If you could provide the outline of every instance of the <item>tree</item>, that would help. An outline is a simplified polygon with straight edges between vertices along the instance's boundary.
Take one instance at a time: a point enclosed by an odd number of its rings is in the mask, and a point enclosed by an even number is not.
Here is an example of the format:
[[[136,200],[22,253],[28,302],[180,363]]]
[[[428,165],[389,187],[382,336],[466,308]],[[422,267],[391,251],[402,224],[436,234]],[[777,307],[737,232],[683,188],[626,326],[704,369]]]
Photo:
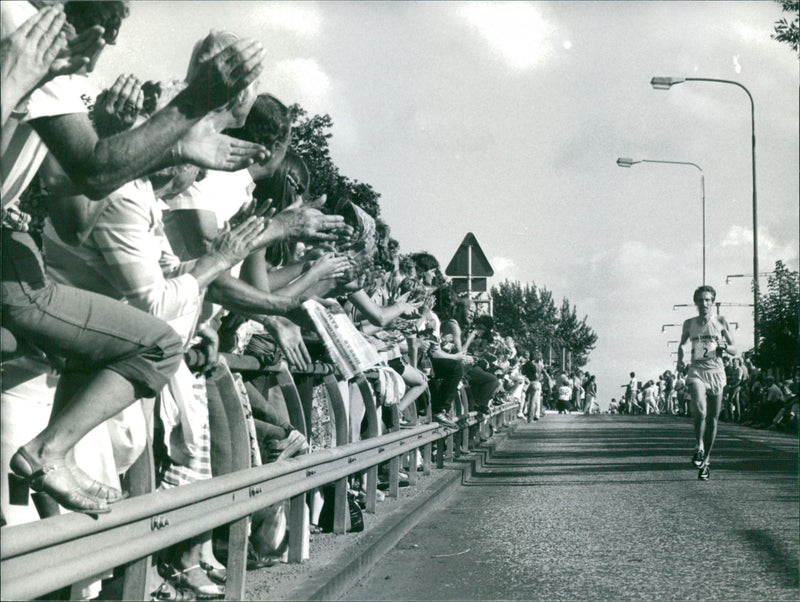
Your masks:
[[[587,363],[589,354],[597,340],[597,336],[586,323],[586,317],[578,321],[576,307],[571,307],[565,298],[559,311],[554,302],[552,293],[546,289],[540,289],[534,284],[522,284],[517,281],[506,280],[491,289],[496,327],[500,335],[513,337],[520,349],[527,349],[532,352],[538,351],[546,358],[560,358],[562,348],[571,352],[573,367],[581,367]]]
[[[789,270],[781,261],[776,261],[774,273],[768,277],[767,294],[760,296],[758,318],[760,341],[758,352],[755,359],[756,365],[762,368],[777,368],[785,375],[789,375],[798,364],[800,356],[800,337],[798,333],[798,317],[800,313],[800,279],[798,272]]]
[[[331,201],[347,197],[375,218],[380,217],[379,193],[374,190],[370,184],[350,179],[340,173],[339,169],[334,163],[330,154],[329,141],[332,136],[333,119],[328,115],[316,115],[309,117],[304,109],[295,103],[291,108],[294,118],[291,147],[300,155],[307,165],[312,176],[311,186],[309,192],[312,197],[318,197],[325,193]]]
[[[770,36],[774,40],[788,44],[796,54],[798,51],[798,44],[800,36],[800,0],[776,0],[781,6],[783,11],[794,15],[789,22],[786,18],[782,18],[775,22],[775,33]]]

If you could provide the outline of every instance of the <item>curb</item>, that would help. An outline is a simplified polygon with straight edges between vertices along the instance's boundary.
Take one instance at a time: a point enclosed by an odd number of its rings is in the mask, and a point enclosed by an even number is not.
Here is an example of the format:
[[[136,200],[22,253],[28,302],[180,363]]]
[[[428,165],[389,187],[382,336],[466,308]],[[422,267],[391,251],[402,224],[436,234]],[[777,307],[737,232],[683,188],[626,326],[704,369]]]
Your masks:
[[[400,519],[388,524],[380,524],[373,528],[370,537],[371,543],[365,544],[355,558],[348,558],[333,564],[321,575],[292,590],[284,599],[289,600],[336,600],[348,590],[410,531],[433,510],[446,501],[455,491],[457,487],[469,481],[476,472],[482,468],[489,457],[493,454],[498,439],[506,437],[511,429],[505,429],[471,452],[468,456],[460,458],[449,464],[443,469],[451,472],[431,493],[417,500]]]

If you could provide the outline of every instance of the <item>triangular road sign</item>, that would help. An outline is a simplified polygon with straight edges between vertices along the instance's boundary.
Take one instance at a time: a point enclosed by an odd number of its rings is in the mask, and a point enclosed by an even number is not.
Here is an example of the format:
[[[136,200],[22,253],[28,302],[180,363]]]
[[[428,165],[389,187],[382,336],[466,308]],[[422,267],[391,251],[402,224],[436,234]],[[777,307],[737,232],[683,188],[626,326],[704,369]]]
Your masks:
[[[470,232],[465,237],[445,270],[445,274],[449,276],[456,276],[477,278],[479,277],[483,278],[493,276],[494,272],[474,235]],[[470,254],[471,256],[471,266],[470,263]]]

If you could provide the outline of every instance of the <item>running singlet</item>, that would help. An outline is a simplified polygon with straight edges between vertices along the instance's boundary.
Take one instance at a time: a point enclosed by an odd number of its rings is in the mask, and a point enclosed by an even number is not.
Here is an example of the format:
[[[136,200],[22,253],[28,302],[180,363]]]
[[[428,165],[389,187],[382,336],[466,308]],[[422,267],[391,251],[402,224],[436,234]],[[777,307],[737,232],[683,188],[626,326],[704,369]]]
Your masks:
[[[724,341],[722,336],[723,326],[718,317],[711,317],[705,325],[698,319],[692,319],[689,325],[689,332],[692,348],[692,367],[707,370],[715,369],[724,370],[722,358],[717,356],[717,347],[719,342]]]

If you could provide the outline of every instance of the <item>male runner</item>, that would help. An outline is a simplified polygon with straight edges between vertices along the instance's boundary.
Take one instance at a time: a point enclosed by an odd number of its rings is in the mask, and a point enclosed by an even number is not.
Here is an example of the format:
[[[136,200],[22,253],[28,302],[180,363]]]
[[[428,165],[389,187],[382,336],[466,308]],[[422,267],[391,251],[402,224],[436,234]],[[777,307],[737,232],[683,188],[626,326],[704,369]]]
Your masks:
[[[693,300],[698,310],[699,316],[684,321],[678,352],[678,370],[684,370],[684,344],[691,339],[691,361],[686,380],[686,384],[690,392],[696,440],[695,452],[692,461],[699,469],[698,478],[706,481],[709,477],[709,466],[711,452],[716,436],[719,415],[722,407],[722,396],[726,381],[722,355],[726,353],[732,356],[736,354],[728,323],[724,317],[712,314],[716,293],[715,288],[704,285],[695,290]]]

